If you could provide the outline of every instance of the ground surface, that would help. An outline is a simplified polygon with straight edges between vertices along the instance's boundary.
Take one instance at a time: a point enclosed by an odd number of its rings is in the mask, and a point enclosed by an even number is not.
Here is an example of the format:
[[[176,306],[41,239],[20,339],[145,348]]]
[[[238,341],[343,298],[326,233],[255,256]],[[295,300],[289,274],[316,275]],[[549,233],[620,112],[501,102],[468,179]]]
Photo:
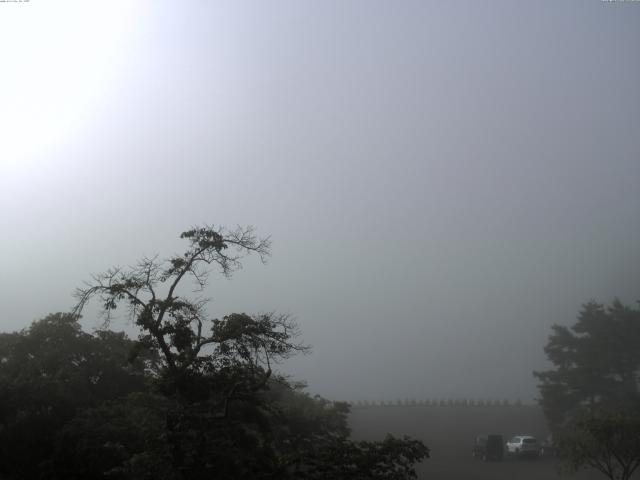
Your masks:
[[[509,458],[502,462],[483,462],[472,457],[471,450],[475,436],[479,434],[495,433],[503,435],[505,442],[515,434],[531,434],[541,439],[546,438],[547,432],[544,418],[539,408],[533,406],[511,407],[467,407],[390,406],[386,407],[353,408],[351,419],[354,439],[381,440],[387,432],[400,436],[406,435],[423,440],[431,450],[431,458],[418,466],[418,478],[422,480],[535,480],[557,479],[578,480],[607,480],[600,473],[586,470],[573,475],[558,472],[558,462],[554,459],[517,459]]]

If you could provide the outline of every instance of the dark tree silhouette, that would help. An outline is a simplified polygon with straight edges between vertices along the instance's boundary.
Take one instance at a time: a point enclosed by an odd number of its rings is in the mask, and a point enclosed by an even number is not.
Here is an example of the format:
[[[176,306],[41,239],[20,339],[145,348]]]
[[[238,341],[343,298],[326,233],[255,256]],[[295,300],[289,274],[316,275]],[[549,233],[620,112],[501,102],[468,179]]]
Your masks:
[[[565,466],[571,471],[576,471],[585,466],[594,468],[612,480],[629,480],[640,465],[640,411],[598,410],[592,411],[584,411],[577,415],[572,424],[572,428],[564,431],[559,440],[559,444],[565,459]]]
[[[134,361],[128,361],[128,355],[134,343],[121,332],[99,331],[92,335],[82,331],[76,317],[71,314],[51,314],[19,333],[0,333],[0,475],[12,478],[46,478],[55,448],[57,435],[61,428],[81,411],[147,388],[147,369],[155,364],[156,360],[152,355],[141,355]]]
[[[270,252],[269,238],[258,238],[250,226],[230,230],[220,227],[193,227],[180,236],[188,242],[185,252],[167,259],[145,258],[129,269],[115,268],[98,275],[76,292],[77,304],[73,315],[79,315],[91,298],[99,299],[107,327],[117,306],[125,306],[141,334],[128,358],[135,362],[139,356],[160,358],[156,369],[147,371],[151,381],[148,391],[88,409],[65,425],[60,434],[53,478],[99,478],[107,472],[117,478],[203,479],[322,478],[329,472],[334,479],[353,478],[353,465],[359,465],[366,479],[415,478],[414,463],[428,456],[428,450],[421,441],[389,437],[382,442],[352,442],[347,425],[348,405],[309,397],[296,386],[274,371],[274,364],[297,353],[307,352],[310,348],[298,341],[298,327],[290,316],[271,313],[255,315],[232,313],[220,319],[210,318],[206,309],[208,298],[200,296],[207,286],[210,272],[215,268],[227,278],[240,268],[243,256],[257,254],[263,262]],[[336,450],[342,451],[340,463],[334,464]]]
[[[93,281],[76,291],[77,305],[74,313],[79,314],[87,302],[94,297],[99,298],[106,321],[110,320],[112,311],[122,304],[128,307],[131,318],[140,329],[139,348],[158,351],[164,362],[164,388],[175,391],[187,397],[203,399],[214,390],[226,412],[229,399],[262,388],[273,373],[272,364],[299,352],[306,352],[308,347],[295,340],[299,333],[296,323],[289,316],[272,313],[257,315],[234,313],[219,319],[209,318],[206,309],[208,298],[187,296],[183,284],[192,281],[199,293],[206,288],[211,268],[217,267],[222,274],[228,277],[241,266],[240,260],[246,255],[255,253],[264,261],[269,254],[270,239],[256,237],[252,227],[239,227],[234,230],[217,227],[194,227],[180,235],[189,243],[185,253],[162,261],[158,257],[144,258],[134,267],[127,269],[115,268],[93,277]],[[216,381],[207,392],[201,376],[205,373],[210,379],[215,373]],[[209,347],[205,355],[200,354]],[[225,388],[221,388],[224,377]]]
[[[594,467],[613,480],[627,480],[640,463],[640,449],[637,444],[640,437],[640,341],[640,309],[623,305],[619,300],[615,300],[609,307],[592,301],[584,305],[579,315],[577,323],[570,328],[554,324],[545,352],[555,368],[547,371],[533,373],[540,382],[541,404],[554,437],[558,441],[567,466],[572,470],[586,465]]]

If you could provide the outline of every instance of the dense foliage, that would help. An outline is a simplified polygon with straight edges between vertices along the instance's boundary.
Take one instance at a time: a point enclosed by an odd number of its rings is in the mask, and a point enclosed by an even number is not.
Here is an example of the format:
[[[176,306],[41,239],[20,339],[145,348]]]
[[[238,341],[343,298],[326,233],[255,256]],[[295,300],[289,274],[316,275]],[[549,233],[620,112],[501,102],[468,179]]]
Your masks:
[[[308,396],[302,387],[277,374],[273,368],[280,360],[309,349],[297,340],[298,330],[294,321],[287,315],[232,313],[218,320],[207,317],[206,301],[183,293],[182,281],[191,278],[199,290],[207,287],[208,265],[215,265],[227,276],[240,266],[241,257],[252,252],[263,257],[269,253],[269,239],[257,239],[250,228],[224,229],[203,226],[181,234],[189,242],[185,253],[163,261],[145,258],[129,270],[113,269],[99,275],[77,292],[78,306],[74,313],[51,315],[21,332],[0,335],[0,474],[12,479],[152,479],[156,480],[241,479],[396,479],[415,478],[414,464],[429,456],[422,441],[389,437],[380,442],[356,442],[349,440],[348,405]],[[100,300],[106,320],[105,329],[92,334],[84,333],[77,322],[83,306],[94,297]],[[140,333],[136,341],[108,329],[111,312],[120,305],[126,306]]]
[[[58,434],[62,427],[81,411],[146,388],[147,377],[146,370],[155,360],[149,356],[129,362],[127,356],[134,343],[123,334],[103,330],[93,335],[83,332],[74,316],[69,314],[55,314],[33,323],[31,327],[19,333],[0,333],[0,469],[5,473],[24,478],[34,478],[44,468],[42,463],[51,459]]]
[[[599,409],[594,411],[585,410],[576,416],[571,429],[565,430],[560,439],[560,444],[565,457],[565,463],[571,472],[585,466],[589,466],[599,471],[612,480],[629,480],[640,465],[640,410],[607,410]]]
[[[561,447],[567,466],[574,470],[583,466],[594,467],[612,479],[628,479],[640,463],[640,331],[640,309],[623,305],[620,301],[616,300],[609,307],[592,301],[584,305],[576,323],[571,328],[555,325],[545,351],[554,368],[548,371],[533,373],[540,381],[541,403],[550,426]]]

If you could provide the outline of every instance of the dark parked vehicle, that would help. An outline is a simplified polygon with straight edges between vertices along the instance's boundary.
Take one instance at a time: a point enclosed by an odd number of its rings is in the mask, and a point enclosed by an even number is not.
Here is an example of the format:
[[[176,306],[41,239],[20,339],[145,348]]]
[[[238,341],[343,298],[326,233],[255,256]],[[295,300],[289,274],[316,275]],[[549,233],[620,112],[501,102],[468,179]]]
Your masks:
[[[486,461],[490,460],[495,461],[502,461],[504,453],[502,436],[497,434],[490,434],[488,435],[479,435],[475,438],[475,442],[472,451],[472,456]]]

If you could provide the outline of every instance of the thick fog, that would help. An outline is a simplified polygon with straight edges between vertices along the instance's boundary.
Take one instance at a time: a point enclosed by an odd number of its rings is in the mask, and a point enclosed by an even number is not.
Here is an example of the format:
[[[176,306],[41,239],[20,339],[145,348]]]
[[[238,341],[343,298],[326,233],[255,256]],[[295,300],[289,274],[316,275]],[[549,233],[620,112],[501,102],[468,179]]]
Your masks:
[[[294,314],[313,353],[281,365],[283,371],[309,383],[309,390],[333,399],[484,398],[532,401],[538,396],[532,370],[547,367],[543,349],[552,323],[573,324],[582,302],[618,298],[629,304],[640,298],[640,3],[591,1],[535,2],[320,1],[230,2],[31,2],[0,4],[0,293],[3,331],[20,329],[51,312],[70,310],[74,287],[112,266],[133,264],[141,255],[168,256],[183,249],[179,234],[194,224],[251,225],[274,242],[267,265],[251,256],[231,280],[212,276],[210,313],[275,311]],[[84,313],[87,330],[101,325],[95,306]]]

